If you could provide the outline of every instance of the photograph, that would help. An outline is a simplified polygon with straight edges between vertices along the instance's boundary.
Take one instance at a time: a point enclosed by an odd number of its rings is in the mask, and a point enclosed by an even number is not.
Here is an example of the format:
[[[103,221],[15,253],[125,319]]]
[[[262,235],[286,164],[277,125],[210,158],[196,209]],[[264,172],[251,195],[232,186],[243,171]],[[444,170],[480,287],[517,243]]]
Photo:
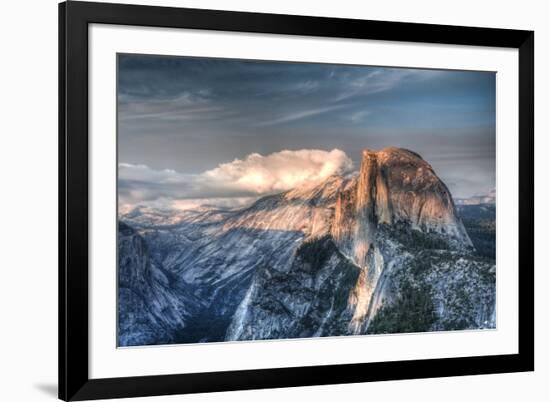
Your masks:
[[[352,336],[368,336],[453,331],[497,330],[496,291],[497,266],[496,261],[496,72],[262,60],[117,53],[117,347]]]
[[[2,175],[2,334],[0,402],[94,401],[177,402],[393,402],[545,402],[549,399],[550,335],[548,249],[550,146],[550,73],[550,22],[543,2],[462,1],[455,7],[432,0],[382,2],[133,0],[32,0],[3,3],[3,58]]]

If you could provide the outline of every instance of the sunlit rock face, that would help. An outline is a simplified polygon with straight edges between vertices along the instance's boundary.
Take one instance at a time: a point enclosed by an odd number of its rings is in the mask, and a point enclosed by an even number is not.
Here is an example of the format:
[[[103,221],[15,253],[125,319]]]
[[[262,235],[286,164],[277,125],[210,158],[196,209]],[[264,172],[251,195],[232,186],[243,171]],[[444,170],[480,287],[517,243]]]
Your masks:
[[[200,209],[182,212],[176,217],[128,214],[121,218],[134,227],[147,245],[150,260],[178,281],[178,285],[195,299],[181,297],[185,304],[193,303],[199,307],[178,327],[177,336],[169,338],[159,330],[158,343],[291,338],[392,332],[404,332],[495,327],[495,262],[478,256],[457,213],[449,190],[437,176],[430,165],[414,152],[396,148],[387,148],[379,151],[364,150],[358,173],[342,176],[334,175],[323,181],[259,199],[247,208],[235,210]],[[129,249],[119,241],[119,252],[126,253]]]
[[[336,240],[342,242],[353,239],[355,243],[353,254],[360,266],[375,238],[378,225],[402,223],[414,229],[446,235],[456,248],[473,246],[458,216],[450,193],[446,186],[436,175],[430,165],[417,154],[407,150],[396,148],[387,148],[377,152],[364,150],[356,187],[339,194],[336,205],[335,216],[332,233]]]
[[[414,152],[397,148],[387,148],[377,152],[365,149],[362,153],[362,160],[356,185],[346,191],[339,193],[336,203],[332,234],[339,248],[361,268],[359,279],[350,297],[350,304],[355,309],[351,326],[354,334],[365,330],[372,298],[385,265],[393,259],[392,251],[387,252],[388,233],[378,235],[378,228],[382,225],[386,226],[386,233],[393,226],[403,229],[429,233],[433,232],[435,236],[441,236],[448,246],[457,250],[467,250],[473,246],[457,214],[449,191],[443,182],[438,178],[430,165]]]

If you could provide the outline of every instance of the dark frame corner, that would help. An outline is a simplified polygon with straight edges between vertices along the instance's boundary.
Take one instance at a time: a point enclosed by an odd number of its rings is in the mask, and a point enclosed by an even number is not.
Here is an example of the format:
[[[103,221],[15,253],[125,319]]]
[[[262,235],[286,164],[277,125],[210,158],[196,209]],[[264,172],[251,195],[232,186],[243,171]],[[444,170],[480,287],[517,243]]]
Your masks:
[[[62,400],[80,400],[281,387],[498,373],[528,371],[534,371],[534,32],[530,31],[312,17],[114,4],[72,1],[59,4],[59,396]],[[88,26],[92,23],[197,29],[417,42],[516,48],[519,52],[519,262],[519,353],[508,355],[486,356],[291,368],[100,379],[90,379],[88,375],[88,101]]]

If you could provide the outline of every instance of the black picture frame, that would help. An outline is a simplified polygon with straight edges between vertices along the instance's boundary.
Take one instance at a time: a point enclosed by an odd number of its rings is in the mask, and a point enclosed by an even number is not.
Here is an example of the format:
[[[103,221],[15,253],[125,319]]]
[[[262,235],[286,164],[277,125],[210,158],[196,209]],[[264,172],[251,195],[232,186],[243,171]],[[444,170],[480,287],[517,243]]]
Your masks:
[[[283,387],[512,372],[534,371],[534,45],[534,32],[530,31],[392,22],[282,15],[70,1],[59,4],[59,398],[65,400],[82,400]],[[93,23],[278,34],[480,46],[516,48],[519,52],[519,234],[519,327],[518,354],[318,366],[220,372],[96,379],[89,379],[88,322],[88,101],[88,26]]]

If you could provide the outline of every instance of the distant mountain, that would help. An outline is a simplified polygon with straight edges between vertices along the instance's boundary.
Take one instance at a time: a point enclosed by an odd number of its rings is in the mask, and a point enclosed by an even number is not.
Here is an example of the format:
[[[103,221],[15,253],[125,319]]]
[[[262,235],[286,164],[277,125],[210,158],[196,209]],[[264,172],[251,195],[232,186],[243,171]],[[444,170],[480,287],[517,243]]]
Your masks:
[[[455,199],[456,205],[468,205],[491,204],[496,204],[496,190],[494,189],[487,194],[483,195],[479,195],[473,196],[469,198],[461,198]]]
[[[459,216],[449,191],[427,162],[414,152],[396,148],[387,148],[377,152],[364,149],[360,169],[356,174],[330,177],[324,182],[261,198],[249,207],[238,210],[219,210],[208,208],[179,212],[133,210],[119,217],[124,234],[119,232],[119,271],[132,278],[131,270],[143,271],[148,266],[146,280],[121,281],[126,293],[142,295],[135,306],[122,297],[119,307],[119,326],[128,330],[119,334],[123,344],[205,342],[228,340],[271,339],[378,333],[410,332],[495,327],[495,263],[477,252]]]

